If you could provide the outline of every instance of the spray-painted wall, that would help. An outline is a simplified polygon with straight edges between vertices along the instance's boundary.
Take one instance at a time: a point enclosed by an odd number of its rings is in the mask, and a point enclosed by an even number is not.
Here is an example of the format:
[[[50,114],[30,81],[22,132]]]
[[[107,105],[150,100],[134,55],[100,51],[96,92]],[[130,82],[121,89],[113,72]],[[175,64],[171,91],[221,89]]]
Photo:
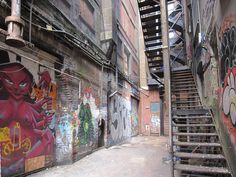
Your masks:
[[[76,161],[93,150],[101,146],[107,146],[122,142],[137,133],[137,115],[138,103],[131,101],[132,91],[130,82],[120,73],[119,78],[124,84],[120,89],[122,93],[109,97],[107,85],[110,81],[109,77],[115,77],[114,67],[109,66],[109,61],[106,57],[107,49],[101,52],[100,34],[102,30],[102,18],[100,14],[102,6],[99,1],[86,0],[78,2],[66,1],[34,1],[32,17],[32,42],[35,46],[27,46],[22,49],[12,48],[3,43],[5,36],[1,34],[0,47],[8,50],[9,59],[6,54],[1,54],[0,63],[0,133],[1,171],[2,177],[30,172],[40,168]],[[4,5],[0,3],[0,28],[6,29],[4,22],[5,17],[9,15]],[[29,13],[28,8],[23,8],[22,15],[27,20]],[[115,78],[112,83],[113,89],[117,87]],[[89,18],[94,17],[94,23],[90,24]],[[26,22],[25,31],[29,30],[29,24]],[[28,34],[24,33],[24,39],[28,41]],[[9,51],[13,51],[19,54],[20,58]],[[137,62],[137,54],[131,52]],[[106,67],[102,67],[102,62],[106,62]],[[8,106],[12,101],[14,106]],[[113,17],[112,12],[108,17]],[[8,85],[14,85],[13,89]],[[135,75],[136,80],[139,77]]]
[[[130,98],[126,98],[121,96],[122,95],[117,94],[110,99],[110,109],[109,107],[110,113],[110,131],[109,143],[110,145],[115,144],[121,142],[131,137],[131,105]]]
[[[231,167],[235,172],[236,146],[236,127],[235,129],[236,121],[236,90],[236,82],[235,78],[236,72],[236,49],[236,15],[235,11],[236,3],[234,0],[229,0],[225,1],[221,0],[209,0],[205,1],[200,1],[199,5],[200,19],[200,28],[199,33],[202,38],[200,40],[193,37],[200,36],[196,34],[192,35],[192,41],[198,41],[193,52],[192,66],[198,86],[201,97],[204,104],[212,109],[219,131],[225,153]],[[193,13],[193,21],[199,18],[199,14],[197,15]],[[197,7],[193,5],[192,8],[196,10]],[[188,45],[191,46],[190,42]]]
[[[1,58],[8,63],[1,64],[0,69],[0,116],[1,114],[0,123],[1,162],[1,172],[3,177],[31,171],[40,168],[51,165],[54,161],[55,130],[57,94],[57,85],[55,81],[53,72],[52,72],[41,66],[27,61],[23,58],[20,59],[21,63],[17,62],[18,56],[11,54],[8,58],[8,53],[1,51]]]
[[[103,130],[106,126],[107,109],[106,98],[106,86],[103,87],[103,98],[100,94],[100,82],[102,78],[106,78],[105,73],[102,74],[101,68],[86,62],[80,61],[84,59],[75,52],[76,59],[72,68],[65,59],[64,62],[64,73],[58,73],[48,67],[54,68],[54,63],[46,60],[40,62],[44,65],[40,65],[23,57],[17,57],[12,53],[1,50],[1,56],[6,63],[0,64],[0,115],[0,124],[1,170],[2,177],[17,174],[26,173],[41,168],[53,165],[57,163],[67,163],[78,159],[98,147],[98,140],[101,135],[99,124],[104,121]],[[82,73],[87,71],[82,71],[79,67],[91,70],[84,78]],[[72,71],[76,71],[81,73],[82,77],[74,77]],[[105,144],[105,131],[104,129],[101,141]],[[38,58],[31,56],[33,60],[38,61]]]

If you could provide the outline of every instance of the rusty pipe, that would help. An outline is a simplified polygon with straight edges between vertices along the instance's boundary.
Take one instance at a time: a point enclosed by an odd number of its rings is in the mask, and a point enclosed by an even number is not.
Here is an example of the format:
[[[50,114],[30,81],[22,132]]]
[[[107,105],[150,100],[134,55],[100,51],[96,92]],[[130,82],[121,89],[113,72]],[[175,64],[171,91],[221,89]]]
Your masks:
[[[25,42],[23,39],[23,31],[24,23],[22,19],[21,18],[21,0],[12,0],[11,3],[11,16],[6,17],[5,22],[7,24],[8,28],[8,34],[6,38],[6,43],[11,46],[16,47],[21,47],[25,46]]]

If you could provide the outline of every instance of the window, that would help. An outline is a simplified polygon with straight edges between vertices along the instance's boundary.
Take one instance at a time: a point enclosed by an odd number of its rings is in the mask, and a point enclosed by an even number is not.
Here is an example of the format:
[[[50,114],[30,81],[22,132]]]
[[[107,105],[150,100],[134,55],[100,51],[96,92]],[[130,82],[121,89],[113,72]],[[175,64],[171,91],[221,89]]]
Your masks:
[[[150,109],[152,113],[155,113],[160,112],[160,103],[156,102],[152,102],[154,103],[151,103]]]
[[[79,6],[80,14],[81,19],[83,20],[85,24],[93,30],[94,30],[94,9],[92,5],[87,1],[89,0],[81,0],[78,2],[80,2]]]

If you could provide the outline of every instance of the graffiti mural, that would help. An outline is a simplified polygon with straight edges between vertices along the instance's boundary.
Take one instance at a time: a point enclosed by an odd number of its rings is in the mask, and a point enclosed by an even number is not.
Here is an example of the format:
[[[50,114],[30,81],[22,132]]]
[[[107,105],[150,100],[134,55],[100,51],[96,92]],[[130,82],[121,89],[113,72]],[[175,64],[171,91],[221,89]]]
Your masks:
[[[236,67],[231,70],[229,69],[226,75],[224,84],[223,95],[223,111],[226,116],[229,116],[233,125],[236,126]]]
[[[235,130],[236,122],[236,28],[235,23],[236,25],[236,20],[235,16],[230,15],[224,19],[219,31],[220,47],[220,54],[221,58],[220,63],[220,70],[221,92],[221,100],[222,114],[222,118],[232,137],[231,137],[234,142],[235,145],[236,141],[236,128]]]
[[[38,84],[34,83],[34,78],[30,71],[25,66],[20,63],[8,63],[0,66],[0,93],[1,97],[0,104],[0,129],[1,157],[2,177],[24,172],[26,168],[28,172],[38,167],[32,166],[27,166],[28,162],[37,157],[42,156],[43,158],[47,157],[47,159],[52,160],[53,156],[54,142],[54,135],[48,126],[51,122],[53,118],[54,112],[52,109],[52,97],[50,97],[50,90],[51,78],[48,71],[46,70],[38,74],[39,80]],[[43,91],[43,95],[40,99],[36,97],[32,98],[32,91],[35,87]],[[46,165],[46,163],[41,164],[39,168]]]
[[[132,136],[137,135],[139,130],[138,121],[139,121],[138,118],[138,102],[137,100],[132,98],[131,101],[131,118],[132,132]]]
[[[79,144],[79,142],[75,135],[77,131],[79,125],[78,118],[78,112],[79,108],[78,108],[80,96],[80,81],[75,79],[73,79],[63,74],[61,74],[57,81],[58,89],[58,98],[56,118],[57,122],[56,135],[56,159],[58,163],[64,164],[68,162],[71,162],[71,155],[73,152],[73,146]],[[69,69],[65,69],[66,74],[70,74],[70,70]]]
[[[79,116],[80,122],[79,130],[78,133],[78,137],[80,141],[80,144],[85,145],[85,144],[89,144],[91,145],[93,141],[94,137],[94,129],[92,120],[92,115],[91,111],[90,106],[88,103],[84,104],[83,101],[80,106]]]
[[[115,96],[112,98],[112,102],[111,113],[112,111],[111,120],[111,134],[113,141],[118,142],[116,141],[121,141],[122,139],[127,138],[131,136],[131,120],[130,113],[131,109],[130,106],[130,102],[124,98],[120,96]]]
[[[222,37],[221,42],[221,81],[223,89],[222,102],[223,111],[225,115],[226,116],[230,118],[233,125],[235,126],[236,124],[236,98],[235,100],[236,94],[236,82],[235,78],[236,74],[236,30],[235,26],[231,26],[231,27],[225,29],[225,30],[221,37]]]

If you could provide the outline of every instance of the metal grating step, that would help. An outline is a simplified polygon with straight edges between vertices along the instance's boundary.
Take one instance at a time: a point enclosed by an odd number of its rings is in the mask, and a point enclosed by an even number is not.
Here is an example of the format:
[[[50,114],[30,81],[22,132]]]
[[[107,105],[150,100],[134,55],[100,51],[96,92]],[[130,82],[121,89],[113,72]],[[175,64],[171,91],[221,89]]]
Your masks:
[[[215,125],[213,124],[176,124],[173,126],[178,127],[215,127]]]
[[[199,101],[193,101],[195,100],[189,101],[184,101],[176,100],[171,101],[176,104],[187,104],[196,103],[200,103],[200,99]]]
[[[211,154],[195,153],[189,153],[179,152],[175,152],[174,155],[181,158],[192,158],[207,159],[225,159],[223,155],[221,154]]]
[[[145,22],[152,21],[158,19],[160,19],[161,15],[159,14],[154,14],[156,15],[152,15],[147,17],[141,17],[141,22]]]
[[[173,114],[177,115],[181,115],[185,116],[190,115],[199,115],[197,116],[209,114],[209,110],[207,109],[199,109],[197,110],[175,110],[174,109]]]
[[[150,28],[155,26],[159,26],[158,27],[162,24],[160,23],[162,22],[154,20],[152,21],[146,22],[142,22],[142,28],[145,29]]]
[[[142,7],[149,6],[153,6],[158,4],[160,4],[153,0],[146,0],[144,1],[139,1],[138,4],[140,8]]]
[[[186,133],[178,132],[174,132],[173,135],[180,136],[219,136],[215,133]]]
[[[195,146],[200,147],[201,146],[205,146],[210,147],[208,146],[217,147],[221,147],[221,144],[217,143],[209,143],[195,142],[186,142],[174,141],[174,143],[173,141],[174,145],[181,146]]]
[[[181,116],[183,117],[179,116],[173,116],[173,119],[212,119],[212,117],[210,116],[187,116],[185,117]]]
[[[159,5],[157,6],[152,7],[145,9],[141,9],[140,11],[140,15],[148,14],[151,13],[160,11],[160,6]]]
[[[175,164],[174,168],[177,170],[188,171],[196,172],[205,173],[213,173],[218,174],[216,173],[223,174],[230,174],[229,170],[227,168],[219,167],[211,167],[192,165],[179,164]]]
[[[194,91],[192,90],[196,91],[198,89],[196,88],[176,88],[171,90],[175,92],[177,91],[181,91],[179,92],[184,91],[188,93],[187,91]]]

